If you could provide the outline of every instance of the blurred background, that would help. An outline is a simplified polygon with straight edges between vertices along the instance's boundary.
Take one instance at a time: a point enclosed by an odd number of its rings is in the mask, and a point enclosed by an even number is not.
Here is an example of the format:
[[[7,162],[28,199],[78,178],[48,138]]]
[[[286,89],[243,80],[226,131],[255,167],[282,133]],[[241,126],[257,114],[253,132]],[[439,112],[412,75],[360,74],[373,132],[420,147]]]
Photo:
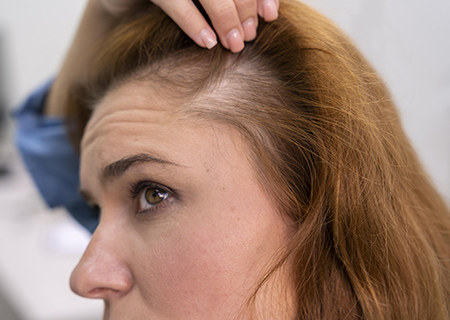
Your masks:
[[[73,36],[86,0],[46,0],[36,1],[28,0],[14,1],[0,0],[0,320],[88,320],[101,319],[102,303],[80,298],[70,292],[68,282],[71,271],[81,256],[89,240],[89,235],[62,209],[49,210],[42,201],[24,167],[13,144],[14,125],[9,114],[35,88],[55,75]],[[399,108],[405,128],[437,187],[450,203],[450,1],[446,0],[332,0],[309,0],[305,1],[337,22],[351,37],[384,78],[391,90]]]

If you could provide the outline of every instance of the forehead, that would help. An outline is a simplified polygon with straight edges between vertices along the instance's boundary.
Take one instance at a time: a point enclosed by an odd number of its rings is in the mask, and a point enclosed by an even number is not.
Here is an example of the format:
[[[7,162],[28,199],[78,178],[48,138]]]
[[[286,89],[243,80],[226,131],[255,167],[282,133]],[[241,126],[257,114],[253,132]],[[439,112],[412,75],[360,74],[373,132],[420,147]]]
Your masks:
[[[169,95],[161,96],[159,88],[149,82],[138,81],[128,82],[110,90],[104,96],[94,107],[94,111],[86,127],[82,142],[82,146],[89,143],[92,133],[109,125],[117,120],[128,121],[139,120],[134,116],[139,113],[139,116],[149,115],[149,120],[154,120],[151,122],[157,122],[164,117],[166,121],[171,117],[173,118],[179,109],[176,103],[168,103]]]
[[[109,92],[98,104],[86,128],[81,147],[82,153],[82,179],[93,174],[92,169],[97,171],[113,162],[130,155],[146,153],[189,167],[205,168],[220,165],[229,165],[238,161],[245,163],[248,170],[246,145],[241,136],[236,130],[214,121],[202,119],[197,116],[183,112],[185,106],[170,98],[162,95],[168,90],[159,90],[147,82],[140,81],[127,83]]]

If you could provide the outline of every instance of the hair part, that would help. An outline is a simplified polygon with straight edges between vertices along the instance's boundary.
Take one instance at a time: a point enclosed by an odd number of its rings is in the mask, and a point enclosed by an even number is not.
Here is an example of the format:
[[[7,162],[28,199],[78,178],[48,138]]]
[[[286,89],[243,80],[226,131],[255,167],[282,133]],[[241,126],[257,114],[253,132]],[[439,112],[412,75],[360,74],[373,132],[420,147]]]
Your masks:
[[[200,49],[158,8],[151,6],[149,10],[127,21],[113,32],[102,47],[88,79],[73,89],[69,104],[80,120],[78,130],[73,139],[78,144],[93,105],[109,91],[126,82],[143,80],[169,94],[163,96],[181,104],[186,115],[226,123],[239,131],[248,142],[253,163],[261,184],[277,205],[293,230],[292,237],[285,251],[263,279],[249,301],[255,303],[259,292],[288,264],[292,270],[298,319],[450,319],[450,214],[445,204],[424,172],[403,130],[389,92],[373,69],[346,37],[324,17],[297,1],[281,1],[280,18],[270,24],[260,21],[257,40],[246,44],[244,51],[235,55],[219,45],[210,50]]]

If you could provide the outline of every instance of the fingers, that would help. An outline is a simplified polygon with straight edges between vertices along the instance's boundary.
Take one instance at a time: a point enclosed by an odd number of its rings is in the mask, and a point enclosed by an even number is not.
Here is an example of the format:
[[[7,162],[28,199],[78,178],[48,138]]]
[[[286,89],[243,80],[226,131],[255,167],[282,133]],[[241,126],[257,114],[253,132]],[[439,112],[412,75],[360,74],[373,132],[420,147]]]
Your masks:
[[[278,16],[279,0],[199,0],[207,13],[223,46],[234,52],[240,52],[244,47],[244,41],[250,41],[255,39],[257,30],[258,20],[258,15],[268,21],[274,21]]]
[[[278,19],[279,0],[258,0],[258,15],[268,22]]]
[[[215,33],[192,1],[180,0],[153,0],[153,2],[161,8],[166,14],[170,16],[179,27],[194,41],[200,46],[210,49],[217,44],[217,38]]]
[[[244,34],[244,41],[250,41],[255,39],[258,20],[257,11],[257,0],[234,0],[235,10],[237,10],[238,15],[240,24]]]
[[[229,49],[233,52],[237,52],[242,50],[244,46],[244,37],[245,37],[243,29],[241,25],[240,18],[237,9],[233,0],[203,0],[201,3],[209,17],[220,40],[223,46]]]
[[[244,47],[244,41],[250,41],[255,39],[258,21],[258,15],[268,21],[274,21],[278,16],[279,0],[199,0],[202,6],[210,19],[213,26],[214,30],[210,27],[205,19],[192,1],[193,0],[151,0],[169,15],[189,37],[202,47],[211,48],[217,44],[217,36],[225,48],[229,49],[233,52],[240,52]]]

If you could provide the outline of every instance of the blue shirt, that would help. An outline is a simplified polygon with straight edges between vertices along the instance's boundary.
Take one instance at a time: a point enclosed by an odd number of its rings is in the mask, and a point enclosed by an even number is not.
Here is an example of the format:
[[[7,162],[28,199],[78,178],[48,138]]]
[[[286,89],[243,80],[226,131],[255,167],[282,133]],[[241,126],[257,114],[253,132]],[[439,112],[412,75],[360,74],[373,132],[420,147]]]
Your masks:
[[[48,82],[32,94],[20,107],[14,114],[17,123],[16,142],[25,164],[47,205],[52,208],[62,206],[66,208],[77,221],[92,233],[98,224],[98,217],[90,207],[84,202],[79,193],[79,170],[80,160],[78,155],[69,140],[66,127],[63,119],[55,117],[48,117],[43,115],[43,110],[47,94],[53,82]]]

